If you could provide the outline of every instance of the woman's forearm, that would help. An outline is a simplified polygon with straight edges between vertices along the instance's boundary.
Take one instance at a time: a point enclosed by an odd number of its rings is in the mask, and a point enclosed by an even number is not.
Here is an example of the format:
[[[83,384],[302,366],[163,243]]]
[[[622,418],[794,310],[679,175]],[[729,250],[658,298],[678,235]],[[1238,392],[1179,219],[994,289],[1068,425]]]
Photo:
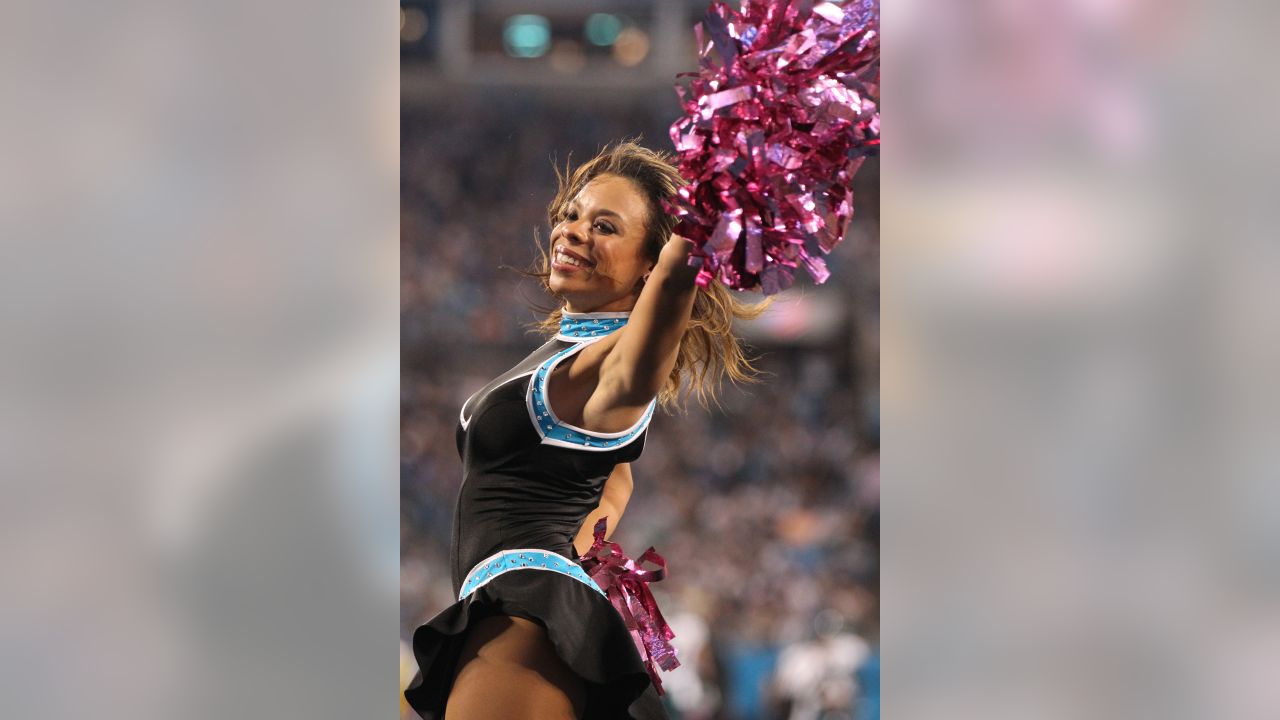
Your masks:
[[[575,552],[580,556],[592,547],[594,540],[594,527],[601,517],[607,517],[605,537],[610,538],[617,526],[622,514],[622,510],[616,507],[609,501],[603,499],[596,509],[590,512],[580,528],[574,541]]]
[[[601,367],[601,387],[606,389],[604,400],[608,406],[643,406],[661,390],[676,363],[679,347],[691,316],[697,291],[695,280],[699,269],[687,264],[694,244],[681,237],[674,235],[664,248],[657,264],[631,313],[627,326]]]
[[[580,555],[590,549],[594,540],[594,528],[600,517],[607,517],[605,538],[608,539],[614,531],[628,503],[634,486],[630,463],[618,463],[613,469],[605,482],[597,508],[591,511],[579,529],[574,541],[575,550]]]

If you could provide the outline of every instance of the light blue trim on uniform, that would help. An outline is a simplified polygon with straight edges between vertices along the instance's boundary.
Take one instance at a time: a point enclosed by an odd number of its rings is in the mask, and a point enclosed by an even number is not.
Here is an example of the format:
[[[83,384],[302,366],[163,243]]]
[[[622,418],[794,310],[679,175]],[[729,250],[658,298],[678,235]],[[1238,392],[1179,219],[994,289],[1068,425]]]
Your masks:
[[[551,372],[559,361],[595,340],[587,340],[567,347],[555,354],[536,369],[530,381],[527,399],[527,409],[543,443],[561,447],[594,451],[608,451],[627,445],[645,430],[656,407],[656,398],[650,402],[641,419],[629,429],[614,433],[591,432],[564,422],[555,416],[546,399],[546,382]]]
[[[541,549],[515,549],[502,551],[477,564],[466,576],[458,597],[461,601],[498,576],[515,570],[541,570],[555,572],[572,578],[585,584],[601,595],[607,597],[605,593],[590,577],[580,565],[561,555]]]
[[[615,312],[575,313],[563,312],[557,339],[573,340],[602,337],[611,333],[625,325],[629,317],[630,312]]]

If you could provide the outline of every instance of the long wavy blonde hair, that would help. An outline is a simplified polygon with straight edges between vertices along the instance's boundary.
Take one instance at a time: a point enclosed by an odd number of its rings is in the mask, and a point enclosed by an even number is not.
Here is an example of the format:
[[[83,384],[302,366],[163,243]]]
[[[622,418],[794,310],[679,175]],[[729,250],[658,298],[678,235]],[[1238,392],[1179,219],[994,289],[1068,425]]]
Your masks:
[[[685,399],[692,393],[704,408],[716,400],[717,392],[726,378],[735,383],[754,382],[758,372],[732,332],[733,319],[751,319],[759,316],[769,305],[769,300],[757,303],[745,303],[720,282],[713,282],[697,292],[691,318],[681,341],[675,366],[658,395],[659,403],[665,408],[683,408]],[[592,159],[574,169],[568,162],[563,171],[556,167],[559,188],[547,209],[547,220],[552,228],[562,220],[568,204],[592,179],[605,174],[628,178],[641,190],[647,200],[649,215],[642,253],[655,264],[662,248],[671,236],[677,220],[663,209],[662,200],[673,197],[686,182],[670,161],[670,156],[641,146],[634,140],[625,140],[604,148]],[[528,274],[540,279],[544,290],[556,297],[549,285],[550,267],[550,247],[539,239],[537,245],[540,257]],[[554,335],[559,327],[563,311],[562,305],[534,326],[546,336]]]

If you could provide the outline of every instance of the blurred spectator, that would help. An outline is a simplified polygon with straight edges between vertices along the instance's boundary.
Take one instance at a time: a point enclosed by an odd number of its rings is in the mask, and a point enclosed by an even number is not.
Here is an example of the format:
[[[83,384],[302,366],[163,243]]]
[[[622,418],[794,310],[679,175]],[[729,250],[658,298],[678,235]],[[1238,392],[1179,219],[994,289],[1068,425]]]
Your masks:
[[[870,657],[870,649],[866,641],[845,629],[843,616],[832,610],[822,610],[814,620],[814,638],[790,646],[782,653],[774,679],[774,690],[783,703],[788,720],[850,720],[854,719],[855,672]]]

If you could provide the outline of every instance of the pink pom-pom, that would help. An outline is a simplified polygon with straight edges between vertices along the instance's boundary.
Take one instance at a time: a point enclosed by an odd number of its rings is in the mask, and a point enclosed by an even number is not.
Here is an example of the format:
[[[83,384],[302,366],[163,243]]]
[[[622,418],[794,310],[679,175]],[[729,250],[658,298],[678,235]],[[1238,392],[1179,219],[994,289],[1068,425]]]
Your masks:
[[[812,4],[812,0],[745,0],[738,11],[722,0],[713,0],[704,20],[696,27],[700,56],[700,72],[683,75],[692,78],[688,91],[676,85],[685,113],[670,129],[680,171],[689,182],[666,208],[680,219],[674,232],[692,240],[706,262],[698,278],[701,285],[714,278],[735,289],[757,289],[769,295],[791,286],[796,267],[803,267],[820,284],[830,275],[820,255],[830,252],[842,239],[853,211],[851,181],[863,159],[879,147],[879,0]]]
[[[593,528],[594,545],[577,560],[590,577],[605,593],[610,602],[620,614],[630,633],[658,694],[665,694],[657,670],[670,671],[680,666],[676,650],[671,642],[676,636],[662,615],[647,585],[662,580],[666,575],[666,560],[651,546],[637,559],[628,558],[618,544],[606,540],[607,518],[601,517]],[[644,569],[648,564],[654,569]]]

